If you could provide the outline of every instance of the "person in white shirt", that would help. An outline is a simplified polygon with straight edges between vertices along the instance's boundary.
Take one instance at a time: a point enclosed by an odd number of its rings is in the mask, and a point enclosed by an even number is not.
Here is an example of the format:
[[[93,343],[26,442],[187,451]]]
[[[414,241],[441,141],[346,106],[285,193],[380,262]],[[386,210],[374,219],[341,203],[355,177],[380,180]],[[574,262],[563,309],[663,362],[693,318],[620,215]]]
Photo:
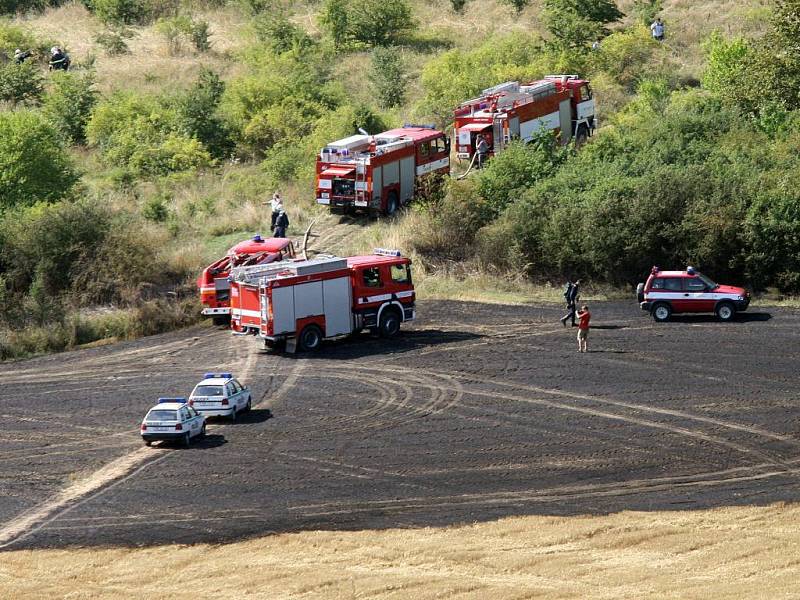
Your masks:
[[[279,193],[275,191],[270,202],[271,208],[271,230],[275,230],[276,221],[279,215],[284,209],[282,199]]]
[[[650,26],[653,38],[658,41],[664,41],[664,36],[665,28],[663,23],[659,17]]]

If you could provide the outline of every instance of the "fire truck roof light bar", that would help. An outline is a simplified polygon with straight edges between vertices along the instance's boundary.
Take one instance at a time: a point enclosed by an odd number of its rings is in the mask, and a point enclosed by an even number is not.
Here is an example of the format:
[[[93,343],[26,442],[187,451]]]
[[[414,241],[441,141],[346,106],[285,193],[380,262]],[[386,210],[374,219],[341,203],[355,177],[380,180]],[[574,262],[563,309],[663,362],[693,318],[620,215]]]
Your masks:
[[[579,76],[575,74],[565,75],[555,75],[551,74],[545,76],[545,79],[562,79],[566,78],[568,80],[578,80]]]
[[[375,248],[373,252],[374,255],[400,257],[403,255],[399,250],[393,249]]]
[[[436,128],[434,124],[422,124],[404,123],[402,128],[417,128],[434,130]]]
[[[186,403],[186,397],[159,397],[158,400],[158,404],[167,403]]]

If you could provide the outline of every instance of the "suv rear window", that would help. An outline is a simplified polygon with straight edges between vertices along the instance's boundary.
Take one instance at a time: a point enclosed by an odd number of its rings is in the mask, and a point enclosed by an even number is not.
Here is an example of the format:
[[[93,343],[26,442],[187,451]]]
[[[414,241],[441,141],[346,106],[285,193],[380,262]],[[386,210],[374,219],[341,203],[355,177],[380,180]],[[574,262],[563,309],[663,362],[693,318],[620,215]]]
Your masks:
[[[671,291],[683,291],[682,280],[684,278],[680,278],[674,277],[676,278],[669,278],[665,279],[664,284],[664,289]]]
[[[196,388],[194,392],[194,396],[223,396],[222,386],[217,386],[201,385]]]

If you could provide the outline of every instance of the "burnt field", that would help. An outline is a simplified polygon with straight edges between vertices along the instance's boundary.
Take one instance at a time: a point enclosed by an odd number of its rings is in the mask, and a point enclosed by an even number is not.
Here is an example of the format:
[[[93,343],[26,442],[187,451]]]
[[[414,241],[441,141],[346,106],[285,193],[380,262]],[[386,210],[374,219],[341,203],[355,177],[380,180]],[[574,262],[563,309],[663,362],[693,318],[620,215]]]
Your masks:
[[[799,313],[784,309],[754,309],[728,325],[702,315],[657,325],[630,303],[594,303],[589,354],[576,354],[574,330],[561,328],[557,306],[505,306],[450,302],[422,302],[419,320],[394,342],[365,337],[327,344],[319,355],[292,357],[263,352],[252,338],[236,338],[223,331],[199,328],[132,342],[3,365],[0,420],[0,546],[8,549],[103,545],[141,545],[228,541],[276,532],[327,529],[355,530],[450,525],[521,515],[605,514],[619,511],[693,509],[792,501],[800,499]],[[255,409],[233,424],[212,420],[207,438],[188,449],[143,446],[137,431],[142,416],[159,395],[187,395],[205,370],[232,370],[252,387]]]

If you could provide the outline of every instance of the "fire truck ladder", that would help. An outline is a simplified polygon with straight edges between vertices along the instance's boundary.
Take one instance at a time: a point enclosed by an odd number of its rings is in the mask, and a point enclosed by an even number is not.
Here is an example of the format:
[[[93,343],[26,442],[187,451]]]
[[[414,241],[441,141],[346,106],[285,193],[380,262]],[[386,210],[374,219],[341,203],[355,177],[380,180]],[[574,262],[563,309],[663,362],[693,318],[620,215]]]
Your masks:
[[[367,200],[367,205],[369,204],[367,196],[366,182],[367,178],[367,172],[366,163],[363,161],[356,161],[355,180],[355,198],[356,202]],[[361,170],[361,179],[359,179],[359,170]],[[363,184],[360,187],[359,183]]]

